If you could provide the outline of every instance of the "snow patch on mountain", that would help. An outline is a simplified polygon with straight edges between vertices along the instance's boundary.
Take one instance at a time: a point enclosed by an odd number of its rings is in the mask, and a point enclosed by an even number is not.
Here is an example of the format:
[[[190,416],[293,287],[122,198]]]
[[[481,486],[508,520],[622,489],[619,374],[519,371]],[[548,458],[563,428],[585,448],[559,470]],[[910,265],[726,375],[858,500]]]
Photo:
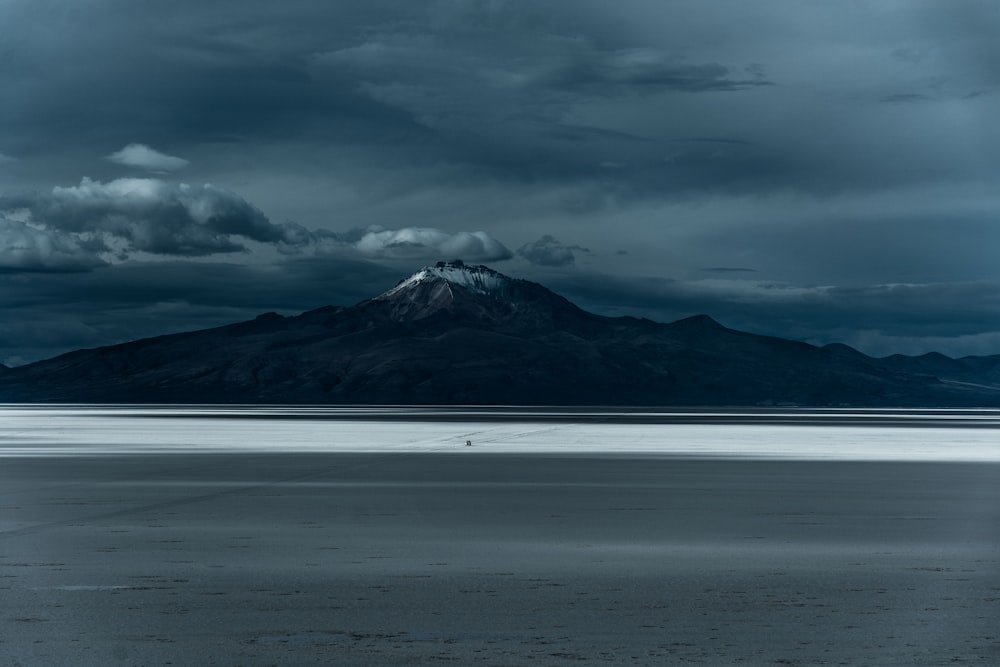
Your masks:
[[[486,295],[495,295],[502,293],[504,289],[512,280],[506,276],[485,266],[479,265],[470,266],[458,261],[453,262],[440,262],[433,266],[424,267],[392,288],[381,295],[376,299],[386,299],[405,291],[419,284],[436,280],[443,280],[452,285],[460,286],[474,293]]]

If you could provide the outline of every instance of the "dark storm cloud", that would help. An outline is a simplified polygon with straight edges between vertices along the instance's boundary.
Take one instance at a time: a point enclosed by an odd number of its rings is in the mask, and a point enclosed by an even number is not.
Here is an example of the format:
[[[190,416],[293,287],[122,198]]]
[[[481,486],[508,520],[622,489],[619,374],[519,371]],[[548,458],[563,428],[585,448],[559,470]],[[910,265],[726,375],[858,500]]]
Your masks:
[[[666,95],[724,94],[771,85],[760,72],[734,77],[728,67],[718,63],[689,63],[656,47],[608,47],[580,34],[564,34],[550,24],[482,24],[473,20],[436,25],[433,35],[421,24],[404,24],[373,33],[365,42],[322,53],[315,59],[340,81],[357,81],[357,90],[379,104],[398,110],[427,132],[418,141],[428,141],[443,158],[469,164],[482,176],[500,177],[522,183],[551,182],[585,182],[619,197],[671,192],[714,177],[703,169],[696,177],[686,164],[665,162],[665,156],[676,152],[664,138],[646,136],[616,128],[570,122],[573,108],[595,103],[619,104],[625,99],[640,102]],[[683,153],[688,160],[705,151],[691,149]],[[512,20],[518,13],[499,11],[500,17]]]
[[[107,250],[99,243],[95,244],[57,230],[39,229],[18,221],[0,218],[0,272],[44,272],[71,273],[89,270],[106,264],[97,254],[102,250]]]
[[[0,77],[6,93],[19,101],[0,110],[5,127],[17,126],[22,131],[8,133],[11,143],[37,155],[68,141],[115,149],[139,136],[155,145],[189,141],[236,143],[267,138],[336,133],[344,136],[357,129],[385,127],[396,114],[352,91],[356,82],[313,77],[312,53],[346,38],[366,20],[388,20],[393,16],[386,7],[377,17],[362,8],[335,7],[328,3],[297,3],[296,12],[259,2],[177,2],[161,6],[114,0],[77,4],[41,0],[12,4],[0,36],[11,55],[0,67]]]
[[[592,101],[642,100],[661,95],[729,95],[770,85],[761,67],[740,62],[700,61],[660,45],[632,43],[618,36],[586,35],[571,27],[581,12],[557,4],[548,9],[520,3],[374,2],[366,8],[306,2],[294,3],[294,11],[278,12],[268,3],[174,3],[168,13],[147,5],[141,13],[126,2],[107,0],[73,8],[50,2],[16,5],[22,34],[9,34],[16,56],[0,73],[0,82],[20,103],[0,109],[0,128],[19,128],[7,144],[37,156],[71,145],[90,145],[103,156],[140,137],[154,145],[174,146],[184,155],[184,142],[234,147],[251,142],[329,142],[364,150],[367,159],[394,165],[464,164],[466,180],[503,179],[518,182],[591,180],[622,195],[671,191],[678,169],[664,167],[662,139],[629,135],[619,127],[588,126],[570,120],[574,108]],[[182,163],[148,156],[127,161],[137,167],[177,169]],[[612,174],[607,164],[625,164],[631,169]],[[696,181],[715,178],[703,170]],[[74,30],[82,21],[92,29]],[[63,110],[73,108],[71,123]]]
[[[506,2],[293,2],[278,9],[269,2],[174,2],[168,7],[114,0],[77,4],[41,1],[12,3],[0,38],[12,54],[0,67],[0,82],[15,104],[0,107],[0,146],[37,155],[72,145],[90,144],[103,156],[138,138],[185,154],[181,141],[230,147],[268,142],[329,143],[361,150],[376,163],[414,166],[455,163],[467,166],[466,178],[569,182],[607,191],[606,204],[708,190],[766,191],[784,187],[833,190],[871,178],[893,179],[892,149],[913,144],[912,128],[880,135],[884,165],[849,157],[870,144],[872,119],[860,104],[848,116],[828,103],[853,91],[833,89],[817,106],[796,96],[802,89],[769,71],[789,68],[787,52],[794,51],[803,76],[824,85],[823,47],[846,50],[856,42],[887,37],[884,59],[915,70],[910,79],[928,87],[948,80],[941,54],[985,63],[997,50],[983,39],[948,42],[946,50],[924,35],[933,31],[920,27],[910,39],[888,24],[880,34],[878,12],[857,38],[854,12],[795,8],[782,19],[728,2],[686,3]],[[749,143],[738,154],[676,149],[676,141],[716,133]],[[929,3],[916,3],[907,15],[914,23],[970,32]],[[877,80],[875,99],[929,95],[928,91],[899,92],[899,81],[882,91],[874,63],[856,75],[856,81]],[[836,139],[817,152],[787,121],[801,118],[813,137],[831,135]],[[561,142],[567,128],[591,126],[594,133]],[[970,2],[960,14],[982,13],[983,34],[990,13]],[[787,43],[782,61],[765,62],[763,55]],[[807,29],[800,39],[790,25]],[[427,180],[443,177],[428,169]]]
[[[192,256],[242,251],[246,248],[233,237],[274,244],[286,239],[285,228],[271,223],[263,213],[237,195],[207,184],[199,186],[170,183],[155,179],[121,179],[103,183],[84,178],[78,186],[55,187],[48,193],[31,192],[0,194],[0,213],[24,216],[27,222],[42,226],[49,232],[48,237],[65,239],[70,235],[106,240],[107,247],[116,247],[123,252],[142,251],[155,254]]]
[[[564,245],[550,235],[545,235],[539,239],[522,246],[516,251],[517,255],[536,265],[554,267],[573,265],[575,261],[574,251],[591,252],[585,247]]]
[[[875,103],[896,96],[938,96],[919,87],[942,85],[942,49],[924,40],[888,40],[883,49],[886,62],[913,70],[906,80],[880,81],[874,63],[854,77],[874,111],[858,101],[847,112],[834,102],[856,92],[839,84],[821,56],[804,50],[812,32],[797,40],[784,21],[810,29],[828,21],[832,49],[852,46],[850,9],[810,23],[808,10],[794,11],[783,21],[721,1],[694,5],[633,2],[612,6],[601,3],[444,2],[294,3],[280,9],[267,2],[171,3],[170,8],[105,0],[80,6],[48,1],[14,3],[0,38],[13,54],[0,68],[0,85],[17,104],[0,106],[0,145],[9,153],[42,158],[89,146],[90,155],[107,155],[138,139],[203,166],[214,151],[232,155],[270,145],[286,146],[278,161],[254,167],[264,173],[294,172],[319,181],[324,170],[373,200],[430,187],[567,188],[560,213],[583,215],[671,198],[799,190],[820,193],[937,178],[956,178],[965,168],[936,147],[949,133],[934,133],[931,126],[956,122],[954,114],[928,119],[927,127],[878,118],[878,110],[912,106]],[[802,79],[831,88],[816,98],[802,98]],[[973,42],[963,48],[980,60],[992,54],[989,44]],[[782,60],[768,59],[769,39],[789,45]],[[920,3],[911,14],[937,21],[933,10]],[[970,81],[957,95],[988,88]],[[800,53],[793,66],[791,70],[786,52]],[[403,226],[438,226],[423,219]],[[392,229],[397,221],[368,220]],[[747,27],[729,35],[730,22]],[[310,228],[327,222],[297,220]],[[277,220],[289,217],[267,206]]]

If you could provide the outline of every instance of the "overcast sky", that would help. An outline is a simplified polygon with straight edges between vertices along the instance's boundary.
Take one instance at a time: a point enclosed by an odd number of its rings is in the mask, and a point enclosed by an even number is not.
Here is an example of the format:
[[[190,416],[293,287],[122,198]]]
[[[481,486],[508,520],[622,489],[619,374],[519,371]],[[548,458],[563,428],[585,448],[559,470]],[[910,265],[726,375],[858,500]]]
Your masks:
[[[270,310],[290,314],[326,305],[348,305],[383,291],[424,264],[457,257],[542,283],[589,310],[668,321],[703,312],[734,328],[820,343],[842,341],[871,354],[942,352],[954,355],[1000,353],[1000,3],[995,0],[766,0],[520,0],[367,0],[347,3],[322,0],[4,0],[0,2],[0,363],[19,364],[73,349],[242,320]]]

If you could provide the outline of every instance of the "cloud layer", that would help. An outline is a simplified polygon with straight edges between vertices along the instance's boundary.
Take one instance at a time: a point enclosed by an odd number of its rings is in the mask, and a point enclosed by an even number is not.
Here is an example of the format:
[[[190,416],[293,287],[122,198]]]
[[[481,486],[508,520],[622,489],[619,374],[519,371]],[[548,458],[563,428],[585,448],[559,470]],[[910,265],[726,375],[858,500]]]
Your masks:
[[[16,221],[0,218],[0,272],[71,272],[86,271],[105,264],[94,247],[78,237],[55,230],[41,229]]]
[[[180,257],[199,257],[216,254],[249,253],[248,241],[269,246],[283,254],[312,254],[357,255],[368,258],[436,261],[446,257],[482,262],[497,262],[514,256],[503,244],[484,232],[449,232],[434,228],[404,227],[399,229],[357,228],[344,232],[307,228],[294,222],[274,224],[258,209],[237,194],[207,184],[191,185],[154,179],[119,179],[104,183],[84,178],[78,186],[55,187],[48,193],[29,191],[0,195],[0,241],[0,267],[9,271],[80,271],[104,265],[110,260],[124,260],[133,253]]]
[[[138,251],[162,255],[194,256],[245,251],[240,239],[272,243],[284,240],[285,234],[283,228],[270,222],[264,214],[235,194],[207,184],[199,186],[171,183],[155,179],[118,179],[104,184],[85,177],[78,186],[54,187],[49,193],[25,192],[0,194],[0,213],[17,216],[52,235],[71,235],[78,239],[86,239],[92,247],[109,252],[128,253]]]
[[[450,233],[431,228],[404,228],[397,230],[381,230],[369,231],[353,245],[365,256],[376,258],[403,259],[420,259],[431,260],[443,258],[452,258],[482,262],[493,262],[509,259],[513,254],[498,241],[482,231]]]

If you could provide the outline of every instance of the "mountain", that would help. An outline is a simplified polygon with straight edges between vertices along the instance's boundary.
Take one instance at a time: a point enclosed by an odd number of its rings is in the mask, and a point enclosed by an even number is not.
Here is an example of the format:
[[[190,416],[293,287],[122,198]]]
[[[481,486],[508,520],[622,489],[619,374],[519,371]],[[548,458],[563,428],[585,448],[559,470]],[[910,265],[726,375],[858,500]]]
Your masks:
[[[906,373],[931,375],[961,382],[982,383],[993,385],[1000,385],[1000,355],[982,356],[971,356],[954,359],[938,353],[928,353],[920,356],[892,355],[879,360],[884,367]]]
[[[730,330],[704,314],[667,324],[629,317],[610,318],[589,313],[538,284],[508,277],[484,266],[469,266],[457,261],[425,267],[382,294],[349,307],[328,306],[290,317],[267,313],[247,322],[72,353],[0,372],[0,401],[401,404],[602,405],[814,405],[923,406],[1000,405],[1000,364],[976,359],[871,358],[842,344],[824,347]]]

